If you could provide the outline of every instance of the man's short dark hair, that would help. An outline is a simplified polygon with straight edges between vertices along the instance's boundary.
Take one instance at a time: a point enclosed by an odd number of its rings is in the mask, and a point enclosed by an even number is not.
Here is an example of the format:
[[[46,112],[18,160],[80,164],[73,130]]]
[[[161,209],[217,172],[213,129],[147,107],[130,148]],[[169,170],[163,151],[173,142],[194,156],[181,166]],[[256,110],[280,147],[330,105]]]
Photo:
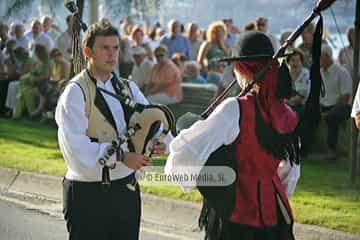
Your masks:
[[[89,26],[89,27],[85,33],[82,42],[82,47],[88,47],[88,48],[92,49],[94,45],[96,36],[119,36],[118,30],[108,22],[102,21],[100,21],[96,23]]]

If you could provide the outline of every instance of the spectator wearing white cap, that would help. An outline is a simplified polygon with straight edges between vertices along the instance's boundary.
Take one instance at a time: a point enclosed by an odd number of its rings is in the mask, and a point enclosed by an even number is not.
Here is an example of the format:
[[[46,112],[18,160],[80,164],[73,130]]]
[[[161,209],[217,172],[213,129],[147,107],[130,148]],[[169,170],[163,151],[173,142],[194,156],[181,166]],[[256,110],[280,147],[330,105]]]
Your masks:
[[[146,56],[147,54],[146,50],[142,47],[136,47],[132,49],[132,53],[134,60],[134,64],[131,75],[131,80],[135,82],[138,87],[143,91],[148,83],[149,83],[153,66],[153,62],[149,60]]]

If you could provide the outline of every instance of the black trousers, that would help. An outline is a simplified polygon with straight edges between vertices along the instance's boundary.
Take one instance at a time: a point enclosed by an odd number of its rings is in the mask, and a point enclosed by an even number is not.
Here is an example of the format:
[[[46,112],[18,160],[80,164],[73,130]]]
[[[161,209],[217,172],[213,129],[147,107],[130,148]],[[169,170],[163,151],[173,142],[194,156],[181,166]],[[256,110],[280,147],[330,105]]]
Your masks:
[[[63,185],[63,212],[69,234],[69,240],[137,240],[139,237],[140,217],[141,213],[140,192],[137,184],[135,192],[130,190],[125,186],[134,178],[133,174],[125,178],[118,180],[112,181],[110,187],[107,189],[98,182],[85,182],[71,181],[64,178]]]
[[[322,107],[321,110],[323,112],[328,112],[328,116],[324,119],[327,124],[327,129],[328,133],[327,138],[328,147],[331,149],[335,150],[337,144],[339,132],[339,125],[347,119],[350,118],[350,109],[351,109],[350,105],[345,105],[347,106],[337,107],[332,106],[326,107]]]

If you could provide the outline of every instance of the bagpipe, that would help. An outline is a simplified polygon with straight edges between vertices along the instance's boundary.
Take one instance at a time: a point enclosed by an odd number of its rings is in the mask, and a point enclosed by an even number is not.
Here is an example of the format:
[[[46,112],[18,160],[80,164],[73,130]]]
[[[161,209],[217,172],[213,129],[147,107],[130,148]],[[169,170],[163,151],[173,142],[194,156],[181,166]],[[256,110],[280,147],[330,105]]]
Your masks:
[[[102,184],[106,186],[110,185],[109,169],[115,168],[116,162],[110,160],[111,156],[115,154],[119,155],[120,146],[124,143],[130,143],[134,152],[150,157],[152,153],[151,147],[152,141],[155,137],[162,143],[168,133],[174,131],[175,125],[174,115],[167,106],[159,104],[141,104],[133,101],[130,87],[127,79],[115,79],[120,86],[114,87],[116,94],[100,88],[96,88],[101,92],[111,96],[118,100],[122,106],[130,109],[131,114],[127,122],[128,129],[126,133],[113,140],[111,144],[106,149],[104,155],[99,158],[98,161],[103,167],[102,178]],[[74,1],[65,1],[65,7],[71,12],[73,17],[72,52],[73,61],[72,62],[74,74],[77,74],[86,67],[84,59],[82,55],[80,43],[80,34],[81,30],[86,31],[87,27],[85,23],[82,22],[80,12]],[[135,180],[127,185],[130,190],[135,190],[136,180]]]
[[[118,137],[118,139],[112,141],[106,150],[104,155],[98,159],[99,163],[103,166],[102,184],[106,186],[110,186],[110,179],[108,169],[113,169],[116,165],[116,161],[111,161],[109,158],[117,152],[122,144],[131,142],[135,152],[151,158],[152,150],[152,141],[156,136],[160,142],[163,142],[164,138],[174,129],[175,123],[174,117],[171,111],[164,105],[158,105],[151,104],[147,105],[136,103],[127,97],[116,95],[103,89],[99,90],[119,100],[122,104],[132,108],[134,111],[131,116],[128,123],[128,129],[126,133]],[[135,191],[135,187],[138,181],[134,180],[132,182],[127,184],[128,189]],[[140,175],[144,173],[139,172]]]
[[[259,71],[255,75],[253,79],[238,95],[240,97],[244,96],[252,90],[255,84],[260,82],[271,67],[276,62],[278,58],[285,55],[286,48],[296,40],[307,26],[311,23],[314,18],[320,16],[314,35],[312,51],[313,64],[310,71],[311,87],[310,94],[306,102],[304,113],[300,118],[295,130],[291,133],[287,134],[279,134],[257,114],[256,121],[261,127],[255,131],[261,133],[265,138],[273,140],[271,141],[263,142],[258,138],[260,144],[271,154],[275,156],[279,159],[287,159],[292,163],[299,164],[301,144],[300,140],[303,132],[315,130],[319,123],[320,119],[320,108],[319,101],[320,93],[324,94],[320,70],[321,39],[322,33],[322,19],[321,12],[331,6],[336,0],[319,0],[309,16],[305,19],[303,23],[297,27],[273,56],[269,62]],[[199,228],[205,228],[205,239],[211,240],[216,239],[223,239],[226,223],[235,206],[235,181],[227,186],[202,186],[198,185],[197,188],[203,197],[203,207],[200,214],[199,221]],[[196,121],[207,118],[221,102],[225,99],[237,80],[235,78],[228,86],[209,106],[200,116],[193,113],[187,113],[179,118],[176,125],[176,129],[180,131],[189,127]],[[224,145],[211,154],[204,166],[226,166],[236,170],[237,168],[236,158],[233,154],[235,145],[232,144],[228,145]],[[258,113],[259,111],[257,104],[254,105]]]

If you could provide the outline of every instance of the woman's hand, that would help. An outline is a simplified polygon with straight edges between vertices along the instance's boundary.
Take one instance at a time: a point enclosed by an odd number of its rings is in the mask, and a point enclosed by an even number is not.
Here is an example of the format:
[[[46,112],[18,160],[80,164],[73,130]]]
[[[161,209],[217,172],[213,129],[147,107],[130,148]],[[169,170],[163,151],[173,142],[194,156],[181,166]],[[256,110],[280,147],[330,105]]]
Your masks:
[[[356,114],[355,119],[355,123],[357,128],[360,129],[360,112],[359,112],[357,113]]]

